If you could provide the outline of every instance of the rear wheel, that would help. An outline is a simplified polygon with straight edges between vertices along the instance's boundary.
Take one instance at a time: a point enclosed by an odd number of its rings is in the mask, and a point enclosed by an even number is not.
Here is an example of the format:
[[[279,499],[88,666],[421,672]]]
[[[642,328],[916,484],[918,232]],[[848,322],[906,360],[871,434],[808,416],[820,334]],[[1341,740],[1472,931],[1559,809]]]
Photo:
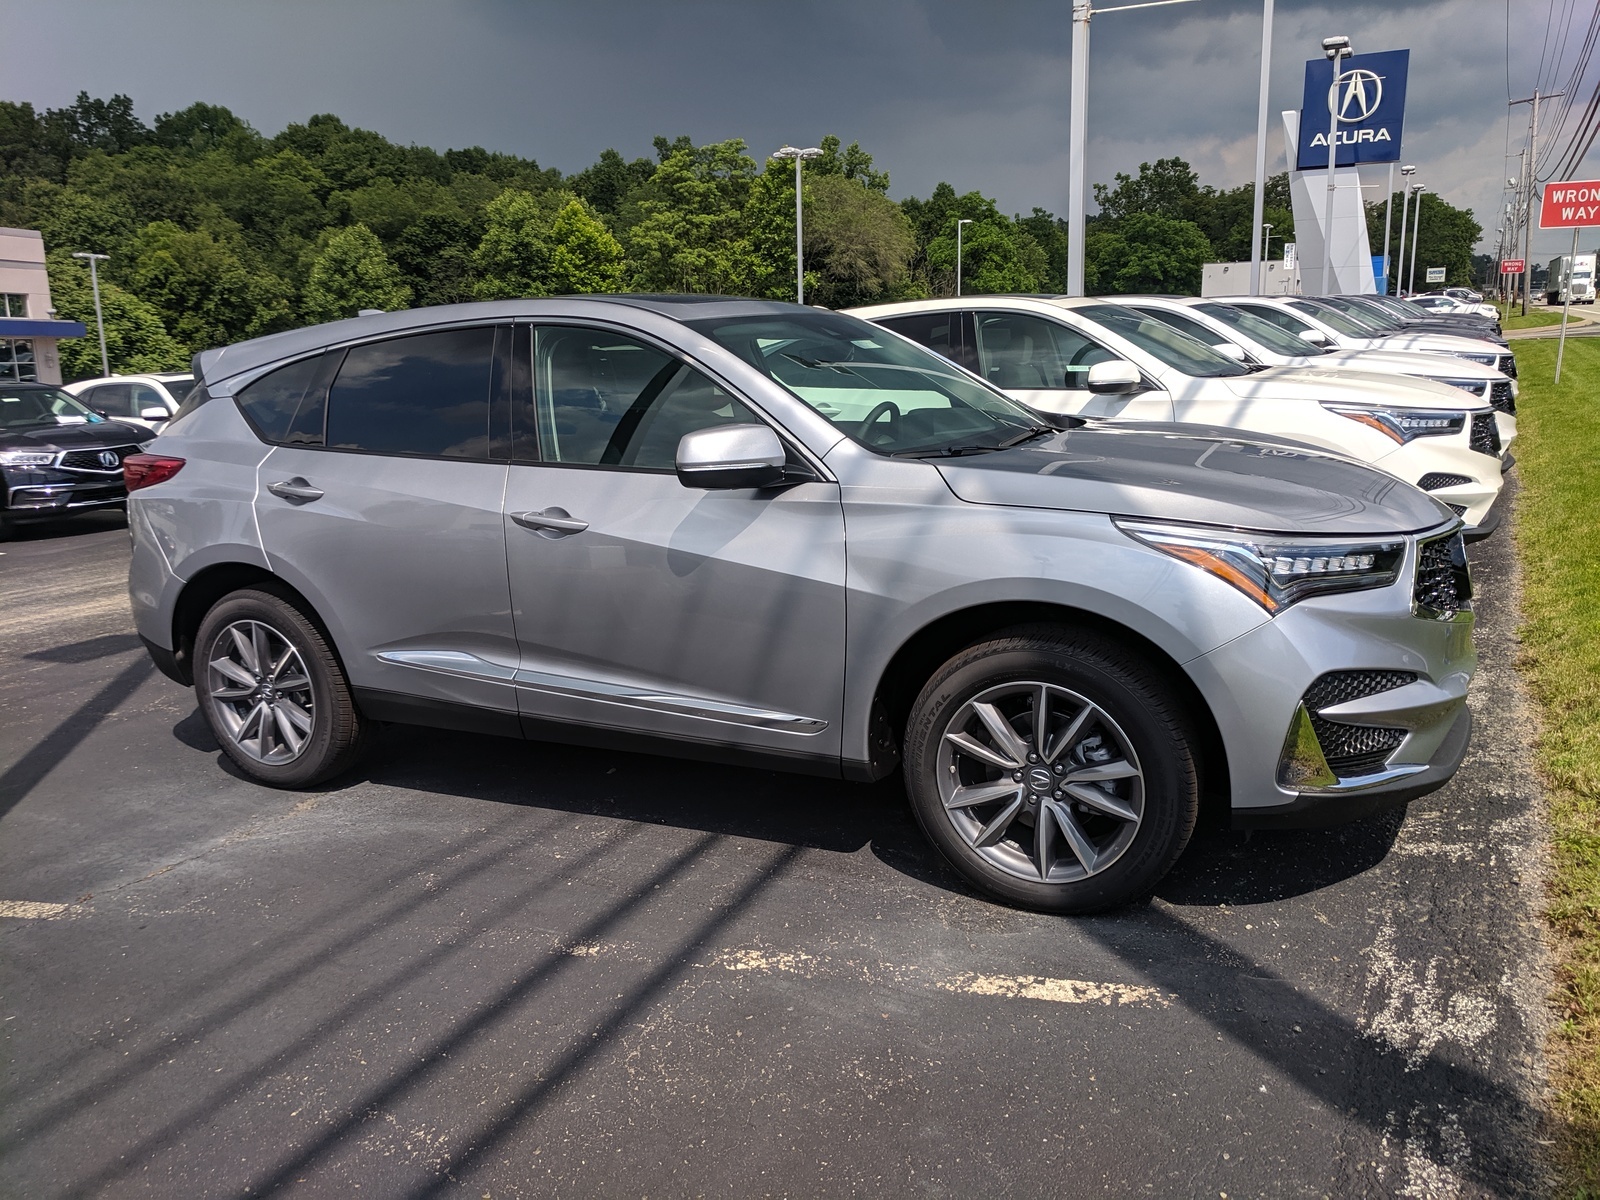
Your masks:
[[[198,702],[217,740],[232,761],[251,777],[275,787],[306,787],[323,781],[350,767],[360,754],[365,728],[339,662],[319,630],[293,603],[273,590],[249,589],[231,593],[207,612],[196,638],[194,678]]]
[[[906,735],[908,791],[914,811],[929,838],[967,879],[988,893],[1029,908],[1066,913],[1088,912],[1123,904],[1151,890],[1184,849],[1198,816],[1199,790],[1192,727],[1176,698],[1142,660],[1099,635],[1051,627],[1029,627],[970,647],[945,664],[928,682],[913,707]]]

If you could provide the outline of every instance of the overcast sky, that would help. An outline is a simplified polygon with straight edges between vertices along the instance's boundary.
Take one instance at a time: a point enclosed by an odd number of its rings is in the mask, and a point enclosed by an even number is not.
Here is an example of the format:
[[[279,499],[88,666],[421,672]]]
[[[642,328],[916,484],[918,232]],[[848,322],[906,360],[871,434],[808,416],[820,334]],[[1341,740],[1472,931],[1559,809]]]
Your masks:
[[[741,136],[758,155],[787,142],[813,144],[827,132],[860,142],[893,177],[893,196],[925,195],[941,180],[993,196],[1007,212],[1065,211],[1071,0],[418,0],[49,0],[3,0],[11,34],[0,96],[45,107],[68,104],[81,88],[97,96],[127,92],[144,120],[199,100],[226,105],[266,134],[324,111],[397,140],[445,148],[479,144],[572,172],[612,146],[630,157],[649,154],[652,136],[686,133],[699,142]],[[1359,51],[1412,49],[1404,149],[1422,181],[1493,228],[1504,200],[1507,87],[1515,98],[1566,83],[1595,0],[1278,0],[1273,53],[1268,172],[1285,167],[1280,110],[1299,107],[1304,64],[1326,34],[1348,33]],[[1201,0],[1185,5],[1095,17],[1090,72],[1088,178],[1101,181],[1157,157],[1182,156],[1219,187],[1248,182],[1253,170],[1262,4],[1259,0]],[[1566,234],[1535,235],[1535,259],[1566,249]],[[1510,150],[1524,144],[1528,107],[1511,110]],[[1575,122],[1600,70],[1599,55],[1572,115]],[[1600,176],[1599,147],[1578,177]]]

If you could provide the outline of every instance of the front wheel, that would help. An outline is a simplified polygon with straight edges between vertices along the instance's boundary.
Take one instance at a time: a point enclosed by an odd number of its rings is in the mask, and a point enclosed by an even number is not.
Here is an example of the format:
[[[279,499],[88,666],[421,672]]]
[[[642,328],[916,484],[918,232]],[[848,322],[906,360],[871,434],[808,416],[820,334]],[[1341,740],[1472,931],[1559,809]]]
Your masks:
[[[1028,627],[967,648],[934,674],[914,704],[906,732],[906,779],[912,807],[926,834],[962,875],[986,893],[1041,912],[1083,913],[1118,906],[1145,894],[1164,876],[1186,845],[1198,815],[1199,791],[1192,726],[1178,700],[1143,660],[1100,635],[1052,627]]]
[[[291,788],[312,786],[352,766],[362,747],[364,727],[338,659],[317,627],[289,600],[275,591],[252,588],[231,593],[207,612],[196,638],[194,679],[198,702],[219,744],[233,762],[254,779],[272,786]]]

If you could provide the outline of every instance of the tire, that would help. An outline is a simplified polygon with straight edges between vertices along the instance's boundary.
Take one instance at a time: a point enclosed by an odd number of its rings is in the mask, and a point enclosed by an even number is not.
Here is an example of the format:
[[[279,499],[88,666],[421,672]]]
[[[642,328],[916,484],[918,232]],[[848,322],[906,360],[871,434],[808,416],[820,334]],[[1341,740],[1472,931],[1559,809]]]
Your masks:
[[[356,707],[341,665],[322,633],[288,597],[264,586],[232,592],[212,607],[202,621],[196,638],[194,685],[199,706],[220,746],[232,761],[251,778],[276,788],[307,788],[333,777],[351,767],[363,751],[367,726]],[[262,661],[282,664],[277,672],[257,669]]]
[[[1195,826],[1200,807],[1194,726],[1176,697],[1144,660],[1103,635],[1053,626],[1030,626],[1004,632],[959,653],[931,676],[912,708],[905,735],[907,792],[914,812],[926,835],[962,876],[987,894],[1021,907],[1055,913],[1088,913],[1127,904],[1152,890],[1181,854]],[[1040,739],[1034,719],[1043,696],[1045,735]]]

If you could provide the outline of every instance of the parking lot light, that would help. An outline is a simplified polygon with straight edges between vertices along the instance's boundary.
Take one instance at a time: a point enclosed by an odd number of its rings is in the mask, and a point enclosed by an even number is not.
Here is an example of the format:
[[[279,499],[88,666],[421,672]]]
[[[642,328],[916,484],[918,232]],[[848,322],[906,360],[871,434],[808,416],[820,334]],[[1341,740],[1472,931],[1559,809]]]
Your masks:
[[[804,304],[803,233],[802,166],[804,160],[819,157],[824,153],[820,148],[797,148],[786,144],[770,156],[776,159],[793,159],[795,164],[797,278],[797,303]]]
[[[960,297],[962,293],[962,227],[967,224],[973,223],[973,219],[962,218],[957,220],[957,243],[955,296]]]
[[[1334,207],[1336,192],[1336,137],[1339,120],[1339,107],[1338,93],[1341,60],[1353,54],[1350,38],[1342,35],[1322,39],[1323,52],[1332,64],[1332,79],[1329,92],[1330,124],[1328,138],[1327,196],[1325,209],[1323,266],[1321,293],[1336,294],[1336,289],[1331,286],[1332,264],[1331,246],[1332,242]]]
[[[72,257],[88,260],[91,272],[91,279],[102,363],[102,376],[110,376],[107,348],[97,274],[97,262],[109,259],[110,255],[88,252],[73,252]]]

